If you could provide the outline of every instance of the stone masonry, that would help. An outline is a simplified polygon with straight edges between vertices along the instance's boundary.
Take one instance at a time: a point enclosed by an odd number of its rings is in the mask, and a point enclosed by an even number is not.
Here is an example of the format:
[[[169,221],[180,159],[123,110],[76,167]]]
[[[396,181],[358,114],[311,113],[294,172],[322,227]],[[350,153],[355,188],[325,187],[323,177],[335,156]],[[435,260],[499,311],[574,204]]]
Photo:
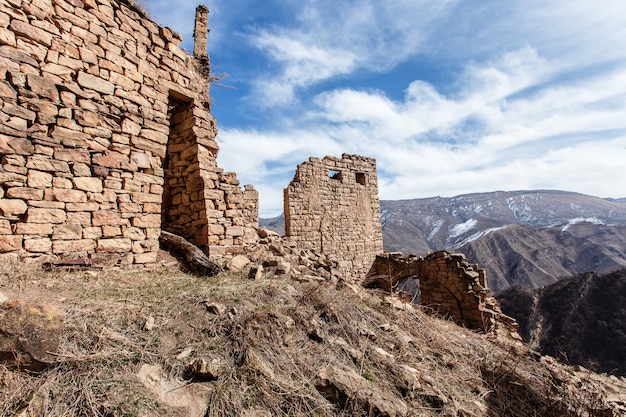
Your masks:
[[[477,266],[467,263],[463,254],[454,254],[443,250],[423,257],[410,256],[406,258],[393,253],[377,257],[364,281],[364,286],[379,287],[391,292],[409,288],[414,302],[426,307],[437,314],[450,317],[458,323],[474,329],[492,332],[498,324],[502,324],[516,335],[517,325],[514,320],[502,313],[486,282],[485,271]]]
[[[341,159],[328,156],[322,159],[312,158],[298,166],[294,178],[284,193],[285,231],[287,236],[294,237],[303,248],[314,250],[327,256],[329,260],[336,262],[342,275],[348,278],[356,279],[365,276],[376,256],[383,253],[383,245],[375,159],[360,156],[344,154]]]
[[[159,236],[162,229],[180,234],[206,251],[225,252],[236,251],[256,235],[253,231],[258,221],[258,196],[252,185],[241,189],[235,174],[223,172],[217,165],[216,124],[210,113],[209,86],[210,76],[208,55],[206,51],[208,9],[202,5],[197,9],[194,56],[180,49],[181,37],[170,29],[159,27],[129,0],[1,0],[0,8],[0,253],[12,252],[30,255],[52,254],[64,257],[87,257],[109,253],[120,257],[125,264],[149,264],[156,260]]]

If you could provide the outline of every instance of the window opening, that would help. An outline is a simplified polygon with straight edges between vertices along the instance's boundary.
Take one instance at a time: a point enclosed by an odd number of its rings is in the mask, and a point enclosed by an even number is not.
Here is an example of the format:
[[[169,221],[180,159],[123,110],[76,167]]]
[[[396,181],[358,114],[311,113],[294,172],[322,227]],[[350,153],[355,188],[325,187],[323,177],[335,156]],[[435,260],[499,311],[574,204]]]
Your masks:
[[[340,180],[342,179],[342,176],[341,171],[335,170],[329,170],[329,176],[331,179]]]
[[[356,181],[357,183],[362,185],[366,185],[366,180],[365,173],[357,172],[356,175]]]

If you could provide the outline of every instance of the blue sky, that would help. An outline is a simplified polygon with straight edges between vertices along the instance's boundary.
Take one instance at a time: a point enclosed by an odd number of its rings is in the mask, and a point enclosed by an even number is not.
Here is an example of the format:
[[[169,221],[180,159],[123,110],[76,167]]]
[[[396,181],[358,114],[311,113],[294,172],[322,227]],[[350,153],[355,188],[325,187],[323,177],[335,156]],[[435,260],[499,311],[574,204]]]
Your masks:
[[[297,165],[310,157],[353,153],[377,158],[380,199],[405,199],[501,190],[558,189],[605,197],[626,197],[626,2],[622,0],[274,0],[209,0],[209,50],[213,72],[230,75],[211,90],[212,111],[218,123],[220,151],[218,162],[225,170],[236,172],[242,184],[252,183],[260,193],[260,217],[271,217],[282,213],[282,190],[290,183]],[[145,0],[146,7],[159,24],[170,27],[183,35],[183,47],[192,52],[196,1]]]

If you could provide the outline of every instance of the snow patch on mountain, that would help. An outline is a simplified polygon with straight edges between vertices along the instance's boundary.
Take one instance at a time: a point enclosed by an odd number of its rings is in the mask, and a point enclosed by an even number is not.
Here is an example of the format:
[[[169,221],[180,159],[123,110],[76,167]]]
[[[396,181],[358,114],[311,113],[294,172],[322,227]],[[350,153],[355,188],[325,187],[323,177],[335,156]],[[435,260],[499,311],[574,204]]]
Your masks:
[[[453,247],[451,248],[454,249],[460,247],[481,237],[493,232],[494,232],[505,228],[509,226],[504,226],[491,228],[480,231],[479,231],[468,237],[459,242],[454,243]]]
[[[432,230],[427,237],[426,240],[430,242],[434,239],[436,235],[439,231],[444,222],[441,218],[432,223],[433,228]]]
[[[561,227],[561,231],[566,231],[570,226],[581,223],[588,223],[600,225],[606,225],[606,221],[599,219],[595,217],[588,217],[586,218],[582,217],[577,217],[579,218],[570,219],[567,224]]]
[[[452,226],[448,227],[449,235],[449,240],[457,237],[463,234],[476,227],[477,223],[477,219],[470,219],[466,221],[466,222]]]

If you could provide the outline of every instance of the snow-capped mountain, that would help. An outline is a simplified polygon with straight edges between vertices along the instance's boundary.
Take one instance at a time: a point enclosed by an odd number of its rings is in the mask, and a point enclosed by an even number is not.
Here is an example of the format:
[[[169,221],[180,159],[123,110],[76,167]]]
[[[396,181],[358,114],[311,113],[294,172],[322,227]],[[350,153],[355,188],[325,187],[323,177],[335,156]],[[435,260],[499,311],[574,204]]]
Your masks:
[[[519,224],[537,227],[564,226],[584,222],[608,225],[626,224],[626,204],[618,200],[611,200],[575,193],[560,191],[539,190],[535,191],[494,192],[463,195],[449,198],[438,197],[408,200],[388,201],[381,201],[381,217],[386,250],[420,254],[445,248],[455,249],[479,238],[509,225]]]
[[[512,285],[532,288],[555,282],[564,277],[588,271],[606,273],[626,266],[626,205],[623,200],[609,200],[570,192],[542,191],[497,192],[465,195],[449,198],[439,197],[400,201],[381,201],[385,249],[420,255],[438,249],[452,249],[466,254],[468,260],[486,269],[490,288],[496,293]]]

